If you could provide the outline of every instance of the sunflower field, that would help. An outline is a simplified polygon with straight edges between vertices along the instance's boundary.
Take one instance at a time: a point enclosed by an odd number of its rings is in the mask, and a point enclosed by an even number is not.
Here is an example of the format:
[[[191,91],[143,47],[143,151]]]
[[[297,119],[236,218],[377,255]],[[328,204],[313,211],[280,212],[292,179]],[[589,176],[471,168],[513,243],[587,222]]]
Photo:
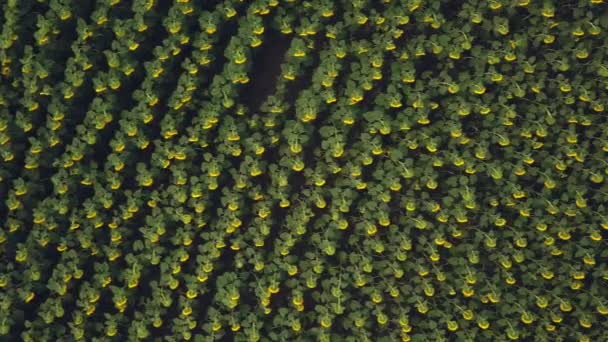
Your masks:
[[[608,323],[608,1],[593,0],[0,0],[0,341],[252,341],[606,341]]]

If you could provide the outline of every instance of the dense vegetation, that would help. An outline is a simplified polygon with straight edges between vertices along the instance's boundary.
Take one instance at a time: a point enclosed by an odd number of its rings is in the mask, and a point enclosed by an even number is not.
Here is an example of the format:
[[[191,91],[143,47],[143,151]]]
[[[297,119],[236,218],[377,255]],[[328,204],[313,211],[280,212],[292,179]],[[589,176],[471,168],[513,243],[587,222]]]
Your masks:
[[[8,341],[447,341],[560,340],[599,341],[608,329],[608,116],[608,5],[602,0],[206,0],[0,0],[0,253],[0,339]]]

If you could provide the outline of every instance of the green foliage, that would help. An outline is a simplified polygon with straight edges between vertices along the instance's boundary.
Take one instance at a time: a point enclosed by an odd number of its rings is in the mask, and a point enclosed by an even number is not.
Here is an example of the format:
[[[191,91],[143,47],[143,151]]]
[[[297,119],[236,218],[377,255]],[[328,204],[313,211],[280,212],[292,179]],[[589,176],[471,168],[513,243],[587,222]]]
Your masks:
[[[608,29],[608,8],[603,0],[534,1],[272,0],[198,2],[190,0],[20,1],[4,1],[0,34],[0,246],[0,340],[21,341],[217,341],[345,341],[602,340],[608,312],[606,231],[608,227],[608,149],[606,33]]]

